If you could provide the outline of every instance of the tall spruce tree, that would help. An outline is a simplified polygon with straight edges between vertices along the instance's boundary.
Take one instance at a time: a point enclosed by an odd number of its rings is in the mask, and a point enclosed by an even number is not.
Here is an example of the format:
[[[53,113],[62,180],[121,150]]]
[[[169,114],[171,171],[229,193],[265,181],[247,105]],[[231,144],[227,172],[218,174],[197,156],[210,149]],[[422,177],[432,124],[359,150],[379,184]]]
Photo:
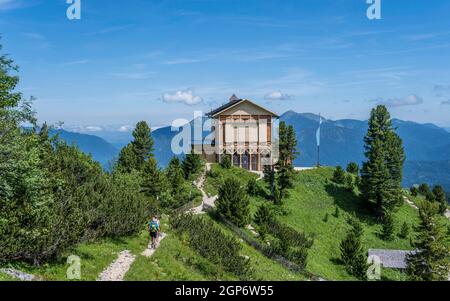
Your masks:
[[[402,202],[402,192],[401,185],[403,165],[405,158],[401,140],[394,130],[392,126],[390,115],[385,106],[380,105],[372,110],[370,118],[368,131],[364,139],[365,145],[365,155],[367,159],[363,164],[361,172],[361,182],[360,187],[361,191],[361,195],[364,200],[379,218],[383,218],[383,214],[390,211]]]
[[[227,178],[219,188],[218,194],[217,205],[217,212],[226,219],[238,226],[241,227],[245,226],[249,220],[249,206],[250,202],[245,187],[241,187],[241,181],[233,177],[229,177],[231,178]]]
[[[277,177],[278,187],[283,197],[287,196],[287,189],[292,188],[292,179],[294,172],[293,162],[296,158],[297,152],[296,148],[297,142],[294,129],[292,126],[286,126],[285,122],[281,121],[279,127],[279,159],[277,163]]]
[[[367,261],[366,253],[362,246],[362,241],[363,230],[361,225],[359,221],[356,217],[351,216],[347,219],[347,223],[351,226],[344,239],[340,242],[341,259],[345,266],[348,273],[352,275],[361,280],[365,280],[367,278],[366,274],[368,266]]]
[[[419,211],[421,222],[419,226],[415,227],[417,234],[413,243],[416,252],[407,256],[407,274],[409,279],[415,281],[430,281],[437,280],[439,281],[448,280],[450,265],[449,248],[447,242],[448,239],[447,234],[437,215],[439,209],[438,204],[427,201],[423,201],[419,207]]]
[[[133,147],[133,150],[136,156],[136,160],[137,168],[140,169],[143,167],[145,161],[153,157],[154,146],[154,142],[151,133],[151,129],[145,121],[141,121],[137,123],[135,128],[132,134],[133,134],[134,139],[131,143]]]
[[[193,151],[191,153],[187,154],[186,155],[182,163],[183,172],[184,172],[185,179],[190,180],[191,176],[197,173],[201,170],[202,164],[201,156]]]
[[[443,214],[446,210],[448,205],[447,198],[444,190],[442,186],[438,185],[436,185],[433,189],[432,193],[434,197],[434,199],[439,205],[439,213]]]

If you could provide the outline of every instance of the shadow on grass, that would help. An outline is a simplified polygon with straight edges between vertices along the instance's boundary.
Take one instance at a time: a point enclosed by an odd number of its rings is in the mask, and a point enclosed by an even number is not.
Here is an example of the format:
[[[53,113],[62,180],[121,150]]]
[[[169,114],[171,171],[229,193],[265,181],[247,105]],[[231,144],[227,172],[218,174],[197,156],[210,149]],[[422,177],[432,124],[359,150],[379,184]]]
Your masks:
[[[376,224],[377,221],[359,197],[354,193],[350,192],[343,187],[340,186],[333,183],[328,183],[324,186],[326,191],[333,199],[335,204],[341,209],[348,213],[354,213],[361,221],[370,225]]]

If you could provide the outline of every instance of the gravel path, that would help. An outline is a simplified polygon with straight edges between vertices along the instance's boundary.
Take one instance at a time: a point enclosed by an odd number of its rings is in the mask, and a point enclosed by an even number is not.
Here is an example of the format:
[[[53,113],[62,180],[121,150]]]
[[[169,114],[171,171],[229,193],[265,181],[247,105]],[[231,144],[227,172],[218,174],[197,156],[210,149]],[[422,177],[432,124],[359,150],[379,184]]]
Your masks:
[[[35,276],[18,270],[10,268],[5,268],[7,269],[0,269],[0,272],[10,276],[14,278],[16,278],[22,281],[31,281],[35,280]]]
[[[120,252],[118,258],[99,275],[97,281],[122,281],[125,275],[131,266],[135,259],[135,256],[128,250]]]
[[[159,246],[161,242],[167,235],[165,233],[161,233],[159,238],[156,244],[156,249],[153,249],[151,244],[151,240],[149,243],[148,248],[144,250],[141,254],[143,256],[147,257],[151,257]]]

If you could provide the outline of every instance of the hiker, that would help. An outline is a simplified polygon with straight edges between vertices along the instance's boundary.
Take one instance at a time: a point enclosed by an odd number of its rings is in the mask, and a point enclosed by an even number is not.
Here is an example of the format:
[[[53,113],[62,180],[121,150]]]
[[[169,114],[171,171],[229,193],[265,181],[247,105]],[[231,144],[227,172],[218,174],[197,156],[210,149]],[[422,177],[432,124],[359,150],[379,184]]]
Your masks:
[[[150,222],[148,226],[149,234],[150,232],[151,242],[151,246],[154,250],[156,247],[156,246],[159,230],[159,222],[156,216],[154,216]]]

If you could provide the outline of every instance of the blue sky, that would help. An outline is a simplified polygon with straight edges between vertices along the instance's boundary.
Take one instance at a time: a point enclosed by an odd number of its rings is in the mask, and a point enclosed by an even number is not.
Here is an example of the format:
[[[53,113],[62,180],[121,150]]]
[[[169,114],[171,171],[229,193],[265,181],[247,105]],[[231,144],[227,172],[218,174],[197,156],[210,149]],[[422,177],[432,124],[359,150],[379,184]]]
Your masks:
[[[194,110],[207,111],[225,102],[234,93],[243,98],[251,99],[279,113],[287,111],[322,113],[325,117],[367,119],[370,108],[379,103],[387,104],[394,117],[423,123],[428,122],[450,127],[450,0],[382,0],[382,20],[369,20],[366,16],[367,5],[365,0],[238,0],[166,0],[82,0],[82,19],[70,21],[66,17],[66,0],[0,0],[0,31],[4,49],[20,66],[21,83],[19,88],[27,96],[37,96],[35,106],[40,121],[56,122],[63,121],[68,125],[97,126],[115,125],[120,126],[131,125],[146,119],[153,127],[170,124],[176,118],[192,119]]]

